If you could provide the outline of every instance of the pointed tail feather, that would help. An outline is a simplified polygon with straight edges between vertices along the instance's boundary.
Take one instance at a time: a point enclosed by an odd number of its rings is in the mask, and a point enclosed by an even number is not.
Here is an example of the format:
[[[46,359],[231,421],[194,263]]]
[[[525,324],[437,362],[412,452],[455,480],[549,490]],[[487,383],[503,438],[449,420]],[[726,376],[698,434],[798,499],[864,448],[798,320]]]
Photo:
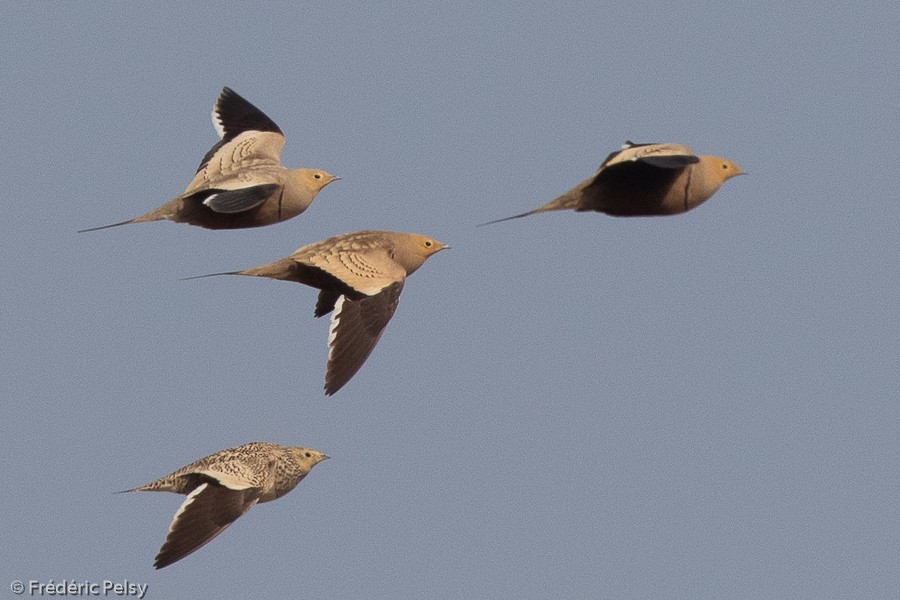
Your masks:
[[[154,210],[134,218],[120,222],[98,227],[90,228],[78,231],[80,233],[95,231],[133,223],[146,222],[152,222],[164,220],[171,220],[178,221],[177,215],[181,212],[183,200],[180,196],[171,200]]]
[[[180,280],[189,280],[226,275],[238,275],[263,277],[275,279],[290,279],[291,272],[290,268],[296,263],[289,259],[283,259],[258,267],[241,270],[214,273],[182,278]]]
[[[523,213],[491,221],[478,225],[478,227],[520,218],[531,215],[544,212],[571,209],[577,209],[579,201],[579,195],[575,193],[573,189],[543,205],[539,207]]]
[[[240,271],[232,271],[228,272],[220,272],[189,277],[179,278],[179,281],[184,281],[205,278],[218,276],[225,275],[243,275],[247,273]]]
[[[291,281],[305,282],[297,277],[296,272],[298,266],[296,262],[289,257],[257,267],[242,270],[214,273],[196,276],[181,278],[181,281],[226,275],[233,275],[252,276]]]
[[[133,223],[137,220],[133,219],[129,219],[129,220],[102,226],[85,229],[77,231],[77,233],[82,233],[96,231],[116,227]]]
[[[139,491],[167,491],[159,487],[153,487],[153,483],[157,482],[151,482],[146,484],[145,484],[129,489],[112,492],[117,494],[128,493]]]
[[[480,227],[493,224],[520,218],[528,216],[540,212],[544,211],[541,209],[536,209],[512,216],[511,216],[490,221],[476,225],[476,227]]]

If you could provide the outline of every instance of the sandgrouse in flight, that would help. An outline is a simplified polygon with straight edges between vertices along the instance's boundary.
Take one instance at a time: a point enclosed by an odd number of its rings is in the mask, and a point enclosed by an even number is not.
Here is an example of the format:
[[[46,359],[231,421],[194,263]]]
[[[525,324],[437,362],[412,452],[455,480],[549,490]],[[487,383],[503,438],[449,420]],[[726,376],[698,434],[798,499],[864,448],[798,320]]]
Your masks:
[[[725,181],[742,173],[741,169],[729,159],[712,156],[696,156],[689,147],[675,144],[637,144],[627,141],[621,150],[611,153],[592,176],[546,204],[527,212],[487,223],[495,223],[543,212],[570,209],[578,211],[594,211],[616,216],[653,216],[678,214],[691,210],[711,197]]]
[[[205,545],[256,504],[274,500],[291,491],[310,471],[315,465],[329,457],[318,451],[309,448],[284,446],[263,442],[253,442],[223,450],[198,460],[159,479],[127,491],[165,491],[188,495],[174,516],[165,540],[155,559],[154,568],[160,569],[182,559]]]
[[[228,229],[258,227],[277,223],[295,217],[307,209],[321,189],[338,178],[320,169],[288,169],[280,164],[280,153],[285,141],[284,135],[276,124],[261,111],[226,86],[213,106],[213,123],[221,139],[204,157],[193,179],[182,194],[149,213],[115,224],[82,230],[86,232],[133,223],[164,220],[190,224],[211,229]]]

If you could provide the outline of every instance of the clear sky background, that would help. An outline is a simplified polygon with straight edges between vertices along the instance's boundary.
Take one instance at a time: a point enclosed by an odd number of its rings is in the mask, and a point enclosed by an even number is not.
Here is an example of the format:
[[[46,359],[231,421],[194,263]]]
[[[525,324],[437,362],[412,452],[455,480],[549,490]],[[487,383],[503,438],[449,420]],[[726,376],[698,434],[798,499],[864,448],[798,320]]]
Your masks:
[[[898,307],[900,100],[900,10],[895,3],[676,2],[672,3],[394,2],[308,4],[290,1],[253,6],[202,3],[5,2],[0,9],[3,216],[0,233],[3,484],[0,496],[0,598],[13,580],[122,580],[150,584],[148,598],[897,598],[900,593],[900,311]],[[398,312],[366,365],[336,397],[322,395],[328,321],[312,318],[316,292],[300,285],[246,278],[178,279],[262,264],[327,236],[369,228],[422,232],[454,247],[431,258],[407,283]],[[219,232],[162,222],[76,235],[76,230],[140,215],[181,192],[216,137],[208,113],[225,84],[265,111],[285,132],[284,164],[322,168],[340,176],[295,220],[262,229]],[[254,440],[311,446],[332,456],[284,499],[256,507],[205,548],[159,573],[151,565],[182,496],[118,493],[223,448]],[[537,207],[586,177],[624,140],[684,143],[699,153],[727,156],[749,171],[691,213],[669,218],[619,219],[597,214],[553,213],[477,229],[476,224]]]

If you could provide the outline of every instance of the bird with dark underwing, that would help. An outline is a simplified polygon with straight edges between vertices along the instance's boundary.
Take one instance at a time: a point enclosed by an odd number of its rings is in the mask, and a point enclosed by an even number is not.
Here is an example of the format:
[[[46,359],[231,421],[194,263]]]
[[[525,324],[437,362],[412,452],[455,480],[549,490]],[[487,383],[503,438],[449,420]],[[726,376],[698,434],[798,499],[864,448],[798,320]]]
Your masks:
[[[528,212],[484,223],[486,225],[548,211],[567,210],[600,212],[615,216],[652,216],[673,215],[691,210],[710,198],[725,181],[743,173],[737,165],[728,159],[708,155],[696,156],[689,147],[676,144],[637,144],[628,141],[621,149],[610,154],[593,175],[550,202]]]
[[[221,138],[204,157],[193,179],[183,193],[149,213],[121,222],[79,231],[86,232],[133,223],[166,220],[194,225],[210,229],[233,229],[265,226],[290,219],[305,211],[324,187],[338,178],[320,169],[307,168],[289,169],[281,165],[279,156],[286,139],[278,126],[260,110],[226,86],[214,104],[212,115],[213,124]]]

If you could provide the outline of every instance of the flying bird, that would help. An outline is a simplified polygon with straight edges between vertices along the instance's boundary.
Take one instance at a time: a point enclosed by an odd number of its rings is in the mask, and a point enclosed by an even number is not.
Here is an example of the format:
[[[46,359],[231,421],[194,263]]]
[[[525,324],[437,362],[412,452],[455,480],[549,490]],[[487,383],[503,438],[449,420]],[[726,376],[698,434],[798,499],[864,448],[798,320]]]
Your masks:
[[[155,559],[154,568],[160,569],[180,560],[205,545],[256,504],[274,500],[291,491],[310,471],[315,465],[329,457],[319,451],[308,448],[283,446],[264,442],[253,442],[226,449],[200,459],[161,478],[146,484],[126,491],[163,491],[188,495],[175,514],[166,538]]]
[[[333,395],[351,379],[371,353],[396,309],[406,278],[414,272],[434,253],[449,247],[435,240],[418,234],[369,230],[340,235],[300,248],[288,257],[251,269],[198,276],[205,277],[220,275],[249,275],[302,283],[320,290],[314,312],[317,318],[332,312],[328,340],[329,350],[324,388],[326,395]]]
[[[228,229],[258,227],[273,224],[295,217],[307,209],[321,189],[338,178],[322,170],[308,168],[288,169],[280,164],[280,153],[285,142],[284,135],[277,125],[261,111],[228,87],[224,87],[213,107],[212,116],[213,124],[221,138],[204,157],[193,179],[183,193],[149,213],[121,222],[79,231],[88,232],[132,223],[165,220],[194,225],[210,229]]]
[[[712,156],[695,156],[690,147],[674,144],[637,144],[627,141],[621,149],[610,154],[592,176],[543,206],[524,213],[484,223],[486,225],[543,212],[559,210],[594,211],[616,216],[653,216],[678,214],[691,210],[711,197],[725,181],[742,173],[741,169],[729,159]]]

